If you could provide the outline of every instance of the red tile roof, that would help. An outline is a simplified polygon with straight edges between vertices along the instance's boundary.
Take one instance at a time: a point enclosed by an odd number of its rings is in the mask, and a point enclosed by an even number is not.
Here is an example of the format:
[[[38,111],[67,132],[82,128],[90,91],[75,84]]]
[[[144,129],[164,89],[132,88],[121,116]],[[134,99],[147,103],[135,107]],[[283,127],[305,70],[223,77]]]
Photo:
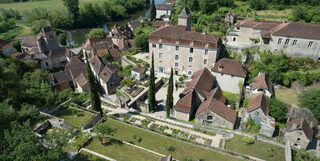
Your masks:
[[[252,86],[252,90],[254,90],[258,88],[268,90],[272,95],[273,93],[273,87],[272,83],[268,78],[268,76],[264,73],[259,73],[259,75],[253,79]]]
[[[243,65],[238,61],[234,59],[224,58],[218,61],[211,70],[215,72],[226,74],[233,75],[231,76],[236,76],[240,77],[245,78],[247,74],[247,70],[244,65]]]
[[[269,116],[269,108],[267,103],[267,99],[265,95],[260,93],[261,94],[256,94],[251,96],[248,104],[247,112],[251,112],[259,108],[261,108],[265,115],[268,116]]]
[[[140,73],[144,73],[146,70],[146,68],[144,67],[138,66],[136,66],[132,68],[132,72],[133,71]]]
[[[306,120],[302,118],[303,119],[299,119],[287,122],[286,127],[286,131],[289,131],[302,130],[309,140],[312,140],[313,136],[313,132],[314,132],[312,128],[309,125]]]
[[[189,90],[176,104],[174,107],[175,110],[186,113],[190,113],[192,108],[192,106],[196,98],[195,99],[196,94],[194,90]]]

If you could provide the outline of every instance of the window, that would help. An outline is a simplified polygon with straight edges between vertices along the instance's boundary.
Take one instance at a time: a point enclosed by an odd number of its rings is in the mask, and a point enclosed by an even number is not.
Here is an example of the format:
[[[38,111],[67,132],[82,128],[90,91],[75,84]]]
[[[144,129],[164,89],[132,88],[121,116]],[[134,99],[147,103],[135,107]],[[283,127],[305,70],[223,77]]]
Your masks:
[[[259,112],[257,110],[255,113],[256,116],[259,116]]]
[[[159,49],[162,49],[162,46],[164,45],[160,44],[159,45]]]
[[[190,53],[193,53],[193,48],[190,48]]]
[[[292,45],[296,45],[297,41],[298,40],[294,40],[292,44]]]
[[[312,47],[313,43],[313,41],[310,41],[308,45],[308,47]]]
[[[233,37],[233,41],[236,41],[236,37]]]
[[[176,46],[176,51],[179,51],[179,46]]]
[[[278,44],[281,44],[282,43],[282,39],[280,38],[279,37]]]
[[[179,60],[179,55],[175,55],[175,60]]]
[[[286,45],[290,44],[289,43],[289,39],[286,39],[285,44]]]
[[[152,44],[152,47],[155,48],[156,48],[156,44]]]
[[[205,55],[208,55],[208,50],[205,50]]]
[[[300,141],[301,139],[302,138],[297,138],[297,141]]]
[[[193,60],[193,58],[191,57],[189,57],[189,62],[192,62]]]
[[[204,59],[204,64],[207,64],[207,59]]]
[[[211,116],[207,116],[207,120],[212,120],[213,117]]]
[[[45,62],[45,65],[48,66],[48,62]]]
[[[159,53],[159,58],[162,58],[163,57],[163,53]]]
[[[180,65],[177,63],[175,63],[175,67],[178,67]]]
[[[192,75],[192,72],[190,71],[188,71],[188,75]]]

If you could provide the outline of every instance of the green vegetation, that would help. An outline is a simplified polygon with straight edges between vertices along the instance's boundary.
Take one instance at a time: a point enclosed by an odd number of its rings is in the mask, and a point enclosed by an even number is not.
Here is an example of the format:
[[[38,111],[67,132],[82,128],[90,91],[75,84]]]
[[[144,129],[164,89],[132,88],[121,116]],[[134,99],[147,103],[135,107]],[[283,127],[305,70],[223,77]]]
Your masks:
[[[250,143],[251,144],[238,144],[244,142],[241,136],[237,135],[236,135],[231,139],[226,141],[226,149],[244,154],[250,155],[255,157],[269,161],[277,160],[278,161],[283,161],[285,160],[284,155],[284,149],[271,144],[266,143],[256,140],[255,140],[253,144],[251,140]]]
[[[156,111],[157,107],[155,95],[156,91],[155,86],[155,79],[156,81],[154,70],[154,54],[152,54],[151,63],[150,74],[149,79],[149,83],[148,98],[148,102],[149,110],[152,111]]]
[[[67,45],[67,38],[66,33],[60,33],[58,36],[58,42],[62,45],[64,46]]]
[[[279,122],[286,123],[287,119],[286,116],[289,110],[288,109],[288,105],[275,98],[271,98],[267,100],[269,109],[270,111],[270,115],[275,118],[276,121]]]
[[[100,161],[105,160],[97,156],[91,154],[85,151],[81,151],[74,159],[74,160],[79,161]]]
[[[169,117],[170,117],[171,110],[173,107],[173,90],[174,86],[173,77],[173,68],[171,68],[170,78],[169,79],[167,92],[166,105],[166,116]]]
[[[77,128],[80,128],[81,126],[86,124],[94,115],[92,113],[88,112],[86,112],[72,108],[62,108],[55,114],[57,117],[64,118],[67,122],[68,123]]]
[[[301,107],[309,109],[314,115],[317,119],[320,119],[320,90],[314,89],[309,89],[303,92],[303,93],[299,95],[298,99]]]
[[[90,30],[90,31],[86,36],[88,39],[96,37],[94,38],[97,38],[102,39],[106,37],[106,34],[104,30],[102,29],[94,29]]]
[[[143,150],[134,147],[129,145],[114,141],[106,146],[102,144],[101,143],[96,137],[92,141],[86,148],[101,154],[117,160],[134,161],[138,161],[136,160],[143,161],[159,160],[161,157]],[[125,133],[129,134],[128,131]]]
[[[116,134],[115,132],[114,137],[128,142],[132,140],[132,135],[136,135],[142,137],[142,141],[135,144],[137,145],[157,152],[162,154],[171,155],[175,158],[181,160],[184,158],[189,157],[194,160],[198,159],[211,160],[238,160],[240,159],[229,157],[231,156],[226,155],[210,150],[200,147],[181,141],[168,137],[157,134],[140,129],[114,120],[109,119],[102,124],[107,124],[111,128],[116,129]],[[174,152],[169,152],[166,148],[165,144],[174,146]],[[130,133],[127,132],[130,131]]]
[[[298,105],[298,97],[299,93],[297,91],[290,88],[276,88],[275,91],[275,97],[283,102],[287,104],[293,104]]]
[[[152,32],[152,28],[150,22],[146,22],[144,23],[139,27],[135,29],[134,34],[134,39],[135,47],[136,47],[142,50],[143,51],[148,52],[149,50],[149,42],[148,44],[149,33]]]
[[[156,18],[156,11],[155,4],[154,0],[152,0],[151,6],[150,9],[150,19],[153,20]]]
[[[230,104],[231,107],[235,109],[236,107],[236,103],[239,97],[239,95],[237,94],[229,93],[231,92],[222,91],[223,95],[227,98],[227,103]]]
[[[292,149],[293,161],[319,161],[320,159],[314,154],[316,153],[310,152],[309,152],[305,150]]]

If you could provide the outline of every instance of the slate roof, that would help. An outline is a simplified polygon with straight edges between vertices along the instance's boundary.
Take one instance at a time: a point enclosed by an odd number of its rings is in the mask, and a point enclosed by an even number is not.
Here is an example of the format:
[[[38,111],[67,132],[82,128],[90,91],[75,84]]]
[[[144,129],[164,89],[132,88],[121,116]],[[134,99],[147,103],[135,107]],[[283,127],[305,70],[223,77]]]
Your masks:
[[[184,8],[179,15],[179,18],[189,18],[187,17],[191,16],[191,14],[189,10],[187,9],[189,8]]]
[[[255,94],[251,96],[248,104],[247,111],[247,112],[251,112],[259,108],[261,108],[265,115],[268,116],[269,116],[269,108],[267,103],[267,99],[265,95],[261,93],[257,94]]]
[[[65,56],[66,52],[66,48],[59,48],[57,49],[51,50],[49,54],[49,57],[54,58],[66,57]]]
[[[272,83],[268,78],[268,76],[264,73],[259,73],[259,75],[253,79],[252,86],[252,90],[254,90],[258,88],[268,90],[272,95],[273,93],[273,87]]]
[[[289,131],[302,130],[309,140],[311,141],[313,137],[313,132],[314,132],[312,128],[311,128],[306,120],[302,118],[303,119],[299,119],[287,122],[286,127],[286,131]]]
[[[161,27],[152,32],[149,36],[149,41],[154,42],[164,43],[182,45],[198,47],[203,48],[217,49],[219,47],[220,43],[220,37],[216,35],[210,34],[204,34],[199,32],[186,30],[186,26],[176,25],[178,26],[167,26]]]
[[[21,45],[23,47],[29,47],[27,48],[37,47],[37,39],[33,36],[29,36],[31,37],[26,37],[22,40]]]
[[[212,96],[211,96],[207,98],[199,107],[196,114],[198,114],[197,115],[206,110],[209,110],[223,118],[228,121],[234,124],[235,124],[237,116],[237,112],[234,110],[230,108],[223,103],[219,101]]]
[[[172,5],[170,4],[157,4],[155,5],[156,9],[157,10],[172,10]]]
[[[85,75],[83,74],[85,73],[81,73],[80,75],[75,78],[75,80],[79,85],[79,86],[83,87],[84,86],[88,83],[88,81]]]
[[[243,64],[242,64],[238,61],[234,59],[224,58],[218,61],[211,70],[215,72],[226,74],[227,74],[240,77],[245,78],[247,74],[247,70]]]

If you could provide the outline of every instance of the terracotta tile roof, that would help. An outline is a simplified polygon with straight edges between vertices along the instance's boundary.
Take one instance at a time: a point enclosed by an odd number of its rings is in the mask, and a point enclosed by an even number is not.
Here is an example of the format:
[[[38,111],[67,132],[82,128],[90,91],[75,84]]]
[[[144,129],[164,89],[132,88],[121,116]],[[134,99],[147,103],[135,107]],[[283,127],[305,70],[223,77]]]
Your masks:
[[[213,97],[223,103],[227,102],[226,101],[226,97],[224,96],[220,87],[218,87],[214,88],[213,90],[211,90],[209,95],[213,96]]]
[[[248,105],[247,112],[251,112],[259,108],[261,108],[265,115],[268,116],[269,116],[269,108],[267,103],[267,99],[265,95],[260,93],[258,94],[252,95],[250,98]]]
[[[301,38],[316,39],[320,39],[320,26],[319,24],[301,23],[296,22],[292,22],[290,23],[284,27],[273,33],[273,35],[278,36],[292,37]]]
[[[157,10],[172,10],[172,5],[170,4],[157,4],[155,5],[156,9]]]
[[[146,72],[146,68],[144,67],[138,66],[134,66],[132,69],[132,71],[134,71],[138,73],[142,73]]]
[[[153,27],[158,28],[165,26],[167,26],[171,25],[171,23],[166,21],[156,21],[153,23]]]
[[[31,37],[26,37],[22,40],[21,45],[23,47],[27,47],[32,48],[33,47],[37,47],[37,39],[33,36],[29,36]]]
[[[210,92],[214,86],[216,80],[215,78],[206,67],[197,71],[193,74],[191,78],[192,80],[186,84],[186,89],[182,92],[185,93],[189,91],[189,90],[193,89],[198,93],[204,98],[206,98],[208,93],[210,93]]]
[[[254,90],[258,88],[268,90],[272,95],[273,93],[273,87],[272,83],[268,78],[268,76],[264,73],[259,73],[259,75],[253,79],[252,86],[252,90]]]
[[[237,112],[234,110],[230,108],[223,103],[219,101],[212,96],[210,97],[208,97],[207,100],[202,103],[199,107],[196,114],[200,114],[202,112],[206,110],[209,110],[223,118],[232,123],[235,124],[237,116]]]
[[[219,36],[210,34],[205,34],[193,31],[190,31],[186,30],[186,26],[182,26],[179,25],[175,26],[167,26],[161,27],[152,32],[151,33],[149,37],[149,41],[152,42],[166,43],[173,44],[191,46],[203,48],[217,49],[218,48],[220,44],[220,40]]]
[[[121,58],[121,51],[117,48],[119,47],[114,47],[109,49],[108,50],[108,51],[111,55],[113,58]]]
[[[88,83],[88,81],[85,75],[83,74],[85,73],[81,73],[80,75],[75,78],[75,80],[79,85],[79,86],[83,87],[84,86]]]
[[[313,137],[313,129],[311,128],[306,120],[302,118],[303,119],[299,119],[287,122],[286,127],[286,131],[289,131],[302,130],[309,140],[311,141]]]
[[[133,22],[128,22],[128,23],[132,28],[134,30],[139,27],[140,27],[141,23],[140,21],[135,21]]]
[[[277,26],[269,30],[262,31],[261,33],[261,37],[264,38],[271,38],[271,35],[275,32],[288,25],[290,23],[282,23]]]
[[[267,127],[271,128],[275,128],[275,118],[274,118],[270,116],[263,116],[261,119],[261,125],[267,126]]]
[[[190,90],[185,94],[184,95],[181,99],[180,98],[174,107],[175,110],[178,111],[186,113],[190,113],[192,108],[192,106],[196,98],[195,99],[196,95],[196,94],[194,90]]]
[[[224,58],[218,61],[211,70],[215,72],[226,74],[227,74],[240,77],[245,78],[247,74],[247,70],[244,66],[243,64],[242,64],[238,61],[234,59]]]
[[[104,66],[100,60],[98,56],[94,55],[89,61],[92,68],[98,76],[99,74],[100,76],[101,71],[103,70]]]

